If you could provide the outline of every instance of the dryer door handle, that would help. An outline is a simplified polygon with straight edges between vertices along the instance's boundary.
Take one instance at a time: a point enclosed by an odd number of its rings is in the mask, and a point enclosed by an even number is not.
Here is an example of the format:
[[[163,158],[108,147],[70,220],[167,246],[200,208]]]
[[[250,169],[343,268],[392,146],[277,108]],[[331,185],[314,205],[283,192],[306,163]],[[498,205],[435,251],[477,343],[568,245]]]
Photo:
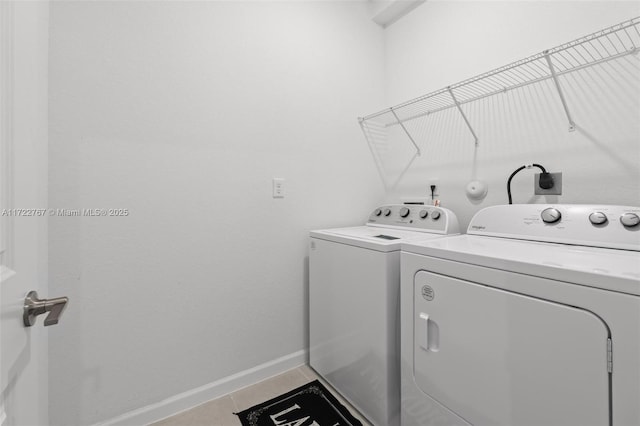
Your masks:
[[[429,329],[428,325],[429,321],[429,315],[425,313],[420,313],[419,318],[417,330],[418,338],[418,344],[425,350],[429,351]]]
[[[431,319],[429,315],[425,313],[421,313],[420,312],[416,329],[417,334],[416,339],[419,346],[423,349],[430,352],[437,352],[440,350],[439,335],[440,333],[438,323]]]

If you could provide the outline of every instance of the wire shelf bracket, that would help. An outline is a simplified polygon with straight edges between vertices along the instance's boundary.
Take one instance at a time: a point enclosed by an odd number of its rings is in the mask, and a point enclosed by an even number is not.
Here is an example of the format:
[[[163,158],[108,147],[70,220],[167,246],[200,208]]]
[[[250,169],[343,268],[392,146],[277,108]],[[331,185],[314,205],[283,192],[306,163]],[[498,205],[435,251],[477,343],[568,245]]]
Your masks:
[[[367,140],[370,151],[372,155],[379,174],[386,189],[394,189],[410,168],[414,161],[421,155],[421,151],[408,130],[400,120],[393,110],[390,108],[385,111],[385,116],[390,116],[393,118],[388,120],[386,125],[377,121],[367,121],[359,117],[359,122],[361,129]],[[400,126],[400,127],[411,143],[413,152],[407,162],[402,166],[400,171],[395,173],[398,176],[392,177],[385,168],[383,159],[378,150],[388,146],[389,140],[387,132],[390,127],[388,123],[394,123]]]
[[[405,126],[396,113],[393,108],[390,108],[390,111],[393,115],[397,121],[398,124],[400,125],[404,132],[406,134],[416,150],[416,155],[418,156],[422,155],[419,147],[410,133]]]
[[[554,66],[550,55],[548,50],[543,52],[545,59],[546,60],[554,83],[557,90],[563,107],[569,123],[569,131],[571,132],[575,131],[575,123],[572,118],[561,86]]]
[[[478,138],[470,123],[460,105],[453,91],[450,86],[446,88],[450,94],[453,101],[458,110],[471,133],[472,134],[475,141],[475,146],[478,146]]]

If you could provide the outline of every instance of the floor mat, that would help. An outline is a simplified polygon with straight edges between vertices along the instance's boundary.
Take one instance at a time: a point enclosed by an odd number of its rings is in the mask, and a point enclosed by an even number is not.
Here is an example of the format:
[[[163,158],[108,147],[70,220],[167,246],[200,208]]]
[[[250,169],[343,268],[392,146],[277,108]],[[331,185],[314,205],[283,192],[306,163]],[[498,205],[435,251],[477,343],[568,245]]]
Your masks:
[[[316,380],[305,385],[272,399],[237,413],[243,426],[275,426],[279,425],[312,426],[362,426],[362,423],[353,417],[346,407],[341,404],[320,381]]]

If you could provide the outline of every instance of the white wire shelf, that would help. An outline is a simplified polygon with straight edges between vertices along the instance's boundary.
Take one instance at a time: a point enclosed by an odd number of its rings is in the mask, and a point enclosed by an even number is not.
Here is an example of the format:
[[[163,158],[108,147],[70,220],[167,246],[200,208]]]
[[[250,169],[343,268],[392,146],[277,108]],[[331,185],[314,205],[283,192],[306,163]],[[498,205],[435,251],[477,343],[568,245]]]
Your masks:
[[[416,154],[420,156],[420,150],[414,139],[403,123],[422,117],[452,108],[458,109],[477,144],[478,139],[461,106],[484,98],[543,81],[553,79],[569,123],[569,131],[573,131],[575,126],[558,77],[562,75],[620,58],[630,54],[638,54],[640,47],[640,16],[510,64],[479,75],[408,101],[393,107],[358,118],[364,134],[370,144],[380,143],[379,137],[383,137],[386,128],[399,125],[415,148]]]

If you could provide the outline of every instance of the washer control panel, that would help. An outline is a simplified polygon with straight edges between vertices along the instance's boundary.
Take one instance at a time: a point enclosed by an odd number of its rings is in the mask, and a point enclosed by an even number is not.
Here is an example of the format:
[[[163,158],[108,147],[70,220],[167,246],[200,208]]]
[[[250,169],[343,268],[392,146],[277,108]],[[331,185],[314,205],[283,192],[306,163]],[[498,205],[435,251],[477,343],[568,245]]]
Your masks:
[[[640,251],[640,207],[601,205],[551,205],[528,204],[524,205],[505,205],[488,207],[478,212],[471,221],[467,230],[469,234],[493,236],[599,247],[607,247]]]
[[[459,233],[459,227],[456,215],[451,211],[445,208],[439,207],[413,204],[409,205],[401,204],[396,205],[386,205],[375,209],[370,215],[367,224],[375,226],[395,227],[427,232],[447,234],[454,234]]]

